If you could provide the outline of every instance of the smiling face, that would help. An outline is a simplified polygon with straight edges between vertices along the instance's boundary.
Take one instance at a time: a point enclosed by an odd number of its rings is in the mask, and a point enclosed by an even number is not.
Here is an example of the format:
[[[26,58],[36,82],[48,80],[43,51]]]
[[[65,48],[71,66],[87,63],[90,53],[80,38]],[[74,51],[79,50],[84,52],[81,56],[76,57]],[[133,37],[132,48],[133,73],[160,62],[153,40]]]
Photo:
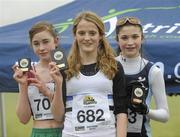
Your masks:
[[[121,54],[126,57],[131,58],[137,57],[140,53],[140,49],[143,41],[142,32],[140,28],[140,27],[132,25],[127,25],[129,26],[124,26],[119,30],[118,37],[118,42],[121,50]]]
[[[39,32],[35,34],[34,35],[32,38],[31,44],[33,48],[34,52],[40,59],[41,60],[50,60],[50,53],[53,48],[54,50],[58,43],[58,38],[54,38],[48,31],[42,31],[40,32]]]
[[[79,50],[80,50],[80,54],[97,54],[97,49],[99,45],[99,41],[103,38],[100,35],[98,27],[93,23],[89,21],[87,21],[83,19],[84,20],[81,20],[77,26],[75,34],[75,38],[78,44]]]

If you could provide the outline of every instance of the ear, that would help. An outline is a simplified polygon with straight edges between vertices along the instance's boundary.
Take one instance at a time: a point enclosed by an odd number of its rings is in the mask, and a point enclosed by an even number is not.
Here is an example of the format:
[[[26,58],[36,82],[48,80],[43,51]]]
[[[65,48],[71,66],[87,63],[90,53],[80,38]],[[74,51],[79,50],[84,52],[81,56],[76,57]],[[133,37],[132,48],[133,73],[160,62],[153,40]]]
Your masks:
[[[144,43],[144,35],[142,35],[141,38],[142,43]]]
[[[74,36],[74,40],[77,44],[78,46],[77,38],[75,34]]]
[[[56,45],[57,48],[60,43],[59,37],[56,37],[54,40],[54,42]]]
[[[116,35],[115,39],[118,43],[119,39],[119,37],[120,36]]]
[[[99,44],[102,43],[103,39],[103,36],[100,36],[99,40]]]

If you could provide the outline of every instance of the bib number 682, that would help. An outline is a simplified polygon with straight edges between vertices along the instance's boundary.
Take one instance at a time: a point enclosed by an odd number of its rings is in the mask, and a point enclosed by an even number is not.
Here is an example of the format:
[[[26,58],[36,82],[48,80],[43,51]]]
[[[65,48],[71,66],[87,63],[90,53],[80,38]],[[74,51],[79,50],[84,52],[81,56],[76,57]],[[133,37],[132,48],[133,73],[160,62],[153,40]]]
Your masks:
[[[82,123],[86,121],[89,122],[94,122],[95,121],[96,122],[105,121],[104,117],[103,119],[104,111],[102,109],[92,110],[90,109],[85,111],[83,110],[79,110],[77,114],[77,119],[79,123]]]

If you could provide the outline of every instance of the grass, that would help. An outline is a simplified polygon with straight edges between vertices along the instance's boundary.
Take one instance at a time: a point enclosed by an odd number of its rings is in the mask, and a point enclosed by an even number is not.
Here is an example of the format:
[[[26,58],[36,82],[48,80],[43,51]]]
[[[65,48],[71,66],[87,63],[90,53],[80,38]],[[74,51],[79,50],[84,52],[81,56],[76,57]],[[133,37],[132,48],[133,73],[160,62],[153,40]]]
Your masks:
[[[29,137],[31,132],[32,125],[32,121],[31,120],[28,124],[24,125],[20,123],[16,115],[16,103],[18,98],[18,94],[14,93],[7,93],[4,95],[5,101],[5,107],[6,121],[6,125],[7,137]]]
[[[166,123],[162,123],[156,122],[151,120],[152,131],[153,137],[179,137],[180,117],[179,119],[180,113],[179,105],[180,103],[180,96],[174,96],[172,97],[168,97],[168,101],[170,112],[170,118],[168,122]],[[19,122],[15,112],[16,103],[17,99],[17,94],[15,93],[6,93],[5,95],[4,93],[5,101],[5,105],[6,123],[7,137],[29,137],[31,132],[32,125],[32,121],[31,121],[26,125],[24,125]],[[0,133],[2,132],[1,129],[3,128],[0,128]],[[154,105],[155,104],[152,104],[152,108]],[[0,135],[1,137],[1,133]]]
[[[170,118],[168,122],[166,123],[162,123],[154,121],[151,120],[151,124],[152,128],[153,137],[179,137],[180,135],[179,126],[180,128],[180,110],[179,106],[180,102],[180,96],[171,96],[173,97],[168,97],[168,102],[170,114]]]

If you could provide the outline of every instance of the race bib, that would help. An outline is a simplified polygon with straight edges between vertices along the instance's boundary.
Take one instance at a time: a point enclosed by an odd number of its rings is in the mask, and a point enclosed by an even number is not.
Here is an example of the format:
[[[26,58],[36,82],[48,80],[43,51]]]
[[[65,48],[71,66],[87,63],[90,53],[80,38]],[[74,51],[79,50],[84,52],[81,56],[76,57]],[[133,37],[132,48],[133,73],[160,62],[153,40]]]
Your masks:
[[[139,133],[141,132],[143,119],[143,115],[138,114],[138,113],[133,111],[129,109],[128,110],[128,130],[127,128],[128,132]]]
[[[50,107],[51,107],[51,104],[48,98],[43,95],[43,94],[39,92],[38,88],[34,86],[28,86],[28,90],[29,94],[28,93],[29,99],[31,106],[32,111],[34,120],[42,120],[53,119],[53,115],[52,115]],[[54,83],[47,83],[46,85],[52,93],[54,90]]]
[[[40,97],[38,98],[37,98],[33,100],[34,102],[32,106],[34,109],[33,108],[34,115],[34,119],[37,120],[53,119],[53,117],[50,109],[50,105],[51,105],[49,100],[48,98]]]
[[[107,96],[104,96],[96,94],[89,94],[87,95],[78,95],[73,97],[73,108],[72,112],[73,124],[73,128],[75,132],[86,132],[101,128],[103,128],[107,126],[111,123],[111,117],[109,107],[108,100]]]

